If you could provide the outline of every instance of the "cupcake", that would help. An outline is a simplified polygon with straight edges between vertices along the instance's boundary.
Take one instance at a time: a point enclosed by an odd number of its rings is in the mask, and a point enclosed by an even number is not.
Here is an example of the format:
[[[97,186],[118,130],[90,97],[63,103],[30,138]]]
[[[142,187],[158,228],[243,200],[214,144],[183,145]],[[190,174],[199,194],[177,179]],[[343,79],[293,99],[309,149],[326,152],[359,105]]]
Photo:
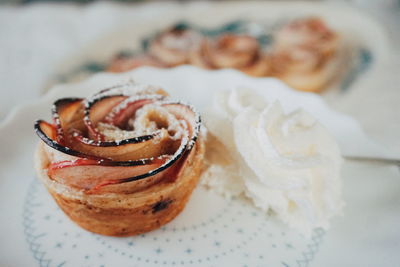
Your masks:
[[[60,207],[70,219],[86,230],[103,235],[118,236],[127,236],[140,234],[160,227],[173,219],[182,211],[199,179],[203,161],[204,149],[203,139],[200,135],[200,116],[192,106],[176,101],[170,100],[166,92],[161,89],[130,84],[103,90],[88,99],[71,98],[57,100],[52,107],[53,124],[40,120],[35,123],[35,130],[41,140],[35,153],[35,167],[37,175]]]

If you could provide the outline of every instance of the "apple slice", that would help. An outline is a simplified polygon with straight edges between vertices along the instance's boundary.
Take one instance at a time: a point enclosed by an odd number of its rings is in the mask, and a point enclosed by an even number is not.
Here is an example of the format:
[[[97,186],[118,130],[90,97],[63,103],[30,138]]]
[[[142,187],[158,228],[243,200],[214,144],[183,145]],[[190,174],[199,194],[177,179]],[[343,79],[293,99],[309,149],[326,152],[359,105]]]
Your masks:
[[[173,182],[177,178],[181,171],[184,164],[186,164],[188,156],[192,150],[187,150],[188,144],[187,142],[183,142],[177,152],[161,165],[157,168],[150,171],[133,177],[116,179],[108,179],[101,182],[94,187],[89,191],[92,193],[96,193],[104,187],[109,185],[128,184],[132,187],[131,183],[135,182],[134,186],[136,191],[138,186],[143,189],[143,185],[149,185],[149,183],[154,184],[151,182],[147,182],[147,180],[154,181],[158,181],[162,179],[166,182]],[[140,181],[144,181],[141,184]]]
[[[74,133],[75,142],[70,143],[74,149],[80,151],[88,155],[94,155],[99,157],[117,161],[139,160],[145,158],[150,158],[173,153],[173,149],[176,142],[169,137],[167,130],[163,129],[152,135],[148,135],[117,141],[112,141],[94,142],[91,140],[84,137],[78,133]]]
[[[145,180],[137,183],[133,186],[136,191],[139,187],[148,186],[163,178],[166,173],[173,175],[175,168],[171,168],[182,159],[185,154],[190,152],[188,136],[181,140],[181,144],[173,156],[164,156],[152,159],[145,159],[134,161],[116,162],[118,161],[102,160],[80,159],[73,161],[65,161],[54,163],[49,166],[49,176],[55,180],[88,190],[88,193],[95,193],[105,186]],[[133,176],[127,178],[128,174]]]
[[[147,104],[154,102],[154,99],[146,98],[140,98],[132,99],[130,98],[126,99],[116,106],[113,109],[105,118],[103,122],[111,124],[119,128],[124,129],[126,128],[126,124],[129,118],[133,118],[137,110]],[[158,99],[162,99],[164,97],[159,95]]]
[[[103,120],[106,116],[114,107],[127,98],[127,96],[119,95],[110,96],[106,95],[104,96],[100,95],[100,96],[94,98],[90,100],[85,103],[85,111],[84,122],[88,130],[89,137],[97,141],[104,141],[104,138],[100,132],[96,128],[97,123]]]
[[[67,132],[66,125],[71,126],[72,124],[76,128],[82,130],[84,129],[84,124],[82,119],[84,114],[83,113],[83,107],[81,98],[64,98],[58,100],[53,104],[52,113],[53,120],[55,124],[57,131],[57,140],[59,144],[65,144],[65,135]]]
[[[141,175],[146,174],[159,167],[166,161],[166,159],[160,160],[149,160],[138,163],[142,165],[124,166],[113,166],[111,162],[88,159],[79,159],[74,161],[63,161],[50,164],[48,171],[48,175],[54,180],[58,182],[86,190],[92,189],[102,182],[107,181],[117,181],[123,178],[137,177]],[[149,164],[142,164],[147,163]]]
[[[201,122],[201,119],[199,114],[194,108],[194,107],[189,105],[177,102],[164,102],[163,105],[165,107],[180,120],[184,120],[190,127],[188,127],[189,133],[189,137],[191,140],[189,145],[192,146],[195,142],[199,134]]]
[[[34,128],[37,134],[44,143],[50,147],[60,152],[73,156],[79,157],[98,158],[98,157],[91,156],[75,150],[65,146],[58,143],[57,138],[57,134],[58,136],[57,130],[55,126],[51,124],[42,120],[39,120],[35,122]]]
[[[53,109],[53,117],[56,123],[58,132],[56,141],[61,145],[67,146],[76,151],[80,151],[82,154],[102,158],[112,159],[117,161],[136,160],[143,158],[156,157],[168,152],[171,146],[167,141],[166,135],[162,132],[152,135],[147,135],[118,141],[110,142],[94,141],[87,138],[82,135],[82,131],[86,131],[82,120],[83,116],[79,109],[82,107],[81,99],[76,99],[70,98],[68,99],[61,99],[55,102]],[[160,138],[160,144],[153,142],[155,137]],[[114,103],[120,101],[120,98],[116,99],[112,96]],[[81,123],[78,127],[76,120]],[[146,101],[139,105],[147,103]],[[165,148],[160,150],[160,147]],[[94,106],[98,108],[99,106]]]
[[[47,122],[46,121],[38,120],[37,122],[36,120],[34,127],[36,131],[40,131],[41,136],[42,135],[44,135],[52,142],[56,142],[57,134],[57,130],[55,126],[54,125]]]

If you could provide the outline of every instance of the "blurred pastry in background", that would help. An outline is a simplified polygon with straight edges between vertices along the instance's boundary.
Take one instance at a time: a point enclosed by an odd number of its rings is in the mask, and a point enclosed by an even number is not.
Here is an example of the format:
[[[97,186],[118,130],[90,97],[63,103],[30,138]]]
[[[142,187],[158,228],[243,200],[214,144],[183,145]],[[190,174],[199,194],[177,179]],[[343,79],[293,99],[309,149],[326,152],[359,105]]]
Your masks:
[[[116,73],[128,71],[143,66],[150,66],[155,67],[164,68],[167,66],[155,58],[151,56],[144,54],[142,55],[132,56],[118,55],[113,59],[107,69],[107,71]]]
[[[188,63],[190,54],[193,50],[197,50],[204,37],[199,33],[197,31],[178,26],[159,34],[150,44],[148,53],[163,63],[168,66],[171,67]]]
[[[267,76],[269,69],[269,63],[266,56],[262,54],[259,42],[256,38],[246,35],[224,34],[214,39],[205,39],[198,50],[191,54],[190,63],[196,66],[209,69],[232,68],[242,71],[252,76]]]
[[[296,89],[304,91],[319,92],[329,84],[339,71],[341,63],[341,56],[339,51],[341,40],[337,33],[330,29],[322,19],[313,17],[295,20],[285,25],[274,34],[274,40],[271,54],[273,71],[272,75],[282,80],[292,87]]]
[[[142,54],[134,56],[119,55],[113,59],[107,70],[111,72],[125,72],[141,66],[150,66],[162,68],[174,67],[184,64],[190,64],[205,69],[212,70],[226,68],[233,68],[255,77],[275,77],[283,81],[291,87],[300,91],[320,92],[324,89],[337,77],[343,72],[344,46],[340,36],[327,25],[322,19],[315,17],[309,17],[294,20],[285,24],[272,34],[273,38],[271,46],[263,44],[256,37],[242,33],[222,32],[210,35],[186,26],[179,24],[160,33],[150,40],[149,44]]]

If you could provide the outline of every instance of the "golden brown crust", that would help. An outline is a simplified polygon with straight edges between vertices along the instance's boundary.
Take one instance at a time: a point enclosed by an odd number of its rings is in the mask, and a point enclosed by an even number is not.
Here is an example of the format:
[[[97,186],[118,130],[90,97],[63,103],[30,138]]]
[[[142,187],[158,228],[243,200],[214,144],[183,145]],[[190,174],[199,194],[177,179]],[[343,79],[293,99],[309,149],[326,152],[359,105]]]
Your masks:
[[[290,86],[301,91],[319,92],[323,89],[335,78],[341,67],[342,55],[342,41],[339,35],[328,27],[321,19],[314,17],[301,19],[290,22],[280,29],[275,35],[275,42],[272,48],[271,57],[272,66],[271,75],[282,80]]]
[[[269,75],[270,73],[271,66],[270,65],[270,60],[268,56],[264,55],[260,55],[256,58],[248,65],[239,69],[241,71],[245,73],[250,76],[257,77],[264,77]]]
[[[172,67],[188,63],[189,58],[189,54],[198,47],[204,37],[199,33],[193,30],[173,28],[163,33],[158,36],[150,43],[149,50],[149,54],[156,58],[161,62],[162,62],[169,67]]]
[[[319,65],[315,68],[311,70],[300,71],[296,70],[292,71],[277,71],[273,72],[273,76],[279,78],[291,87],[301,91],[312,92],[318,93],[322,91],[335,79],[340,75],[340,70],[343,65],[343,58],[342,51],[338,51],[335,55],[328,60]]]
[[[116,236],[128,236],[135,235],[156,229],[167,223],[176,217],[184,208],[193,190],[198,182],[202,168],[205,147],[204,142],[202,137],[200,137],[191,151],[187,156],[186,160],[174,181],[169,181],[167,177],[160,182],[141,191],[129,194],[117,193],[110,193],[88,194],[83,191],[62,184],[50,179],[47,173],[47,168],[49,161],[43,148],[43,144],[40,144],[36,152],[35,159],[35,165],[37,174],[60,207],[72,220],[86,230],[103,235]]]
[[[211,44],[211,40],[204,40],[198,49],[191,52],[189,59],[189,63],[195,66],[206,69],[234,68],[248,75],[256,77],[264,77],[269,75],[271,67],[269,57],[260,51],[258,45],[250,44],[249,51],[224,51],[223,47],[217,48]],[[238,39],[243,38],[252,41],[254,40],[250,37],[246,36],[222,36],[230,42],[234,42],[236,37]]]
[[[163,63],[152,57],[148,55],[140,55],[142,56],[128,57],[117,57],[113,59],[107,69],[108,72],[118,73],[132,70],[142,66],[149,66],[161,68],[165,68],[166,67]]]

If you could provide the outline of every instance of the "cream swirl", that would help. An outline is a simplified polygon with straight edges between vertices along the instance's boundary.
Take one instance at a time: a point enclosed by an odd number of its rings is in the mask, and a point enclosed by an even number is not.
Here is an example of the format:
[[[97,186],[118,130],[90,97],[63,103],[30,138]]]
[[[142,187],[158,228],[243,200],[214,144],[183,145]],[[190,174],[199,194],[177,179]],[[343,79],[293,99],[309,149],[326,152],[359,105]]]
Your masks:
[[[279,103],[266,104],[261,97],[248,90],[241,89],[228,92],[223,92],[216,97],[215,105],[211,112],[207,114],[205,120],[209,131],[221,141],[232,156],[232,162],[230,168],[237,165],[237,171],[241,176],[243,187],[242,192],[253,201],[254,205],[266,211],[271,210],[276,213],[279,218],[290,226],[298,229],[302,232],[308,233],[315,227],[327,228],[329,224],[329,219],[340,212],[342,207],[340,172],[341,161],[340,152],[336,143],[324,127],[305,111],[299,110],[286,114]],[[222,120],[229,121],[224,125],[230,127],[223,132],[218,128]],[[212,175],[208,172],[207,182],[212,188]],[[237,177],[231,178],[237,180]]]

